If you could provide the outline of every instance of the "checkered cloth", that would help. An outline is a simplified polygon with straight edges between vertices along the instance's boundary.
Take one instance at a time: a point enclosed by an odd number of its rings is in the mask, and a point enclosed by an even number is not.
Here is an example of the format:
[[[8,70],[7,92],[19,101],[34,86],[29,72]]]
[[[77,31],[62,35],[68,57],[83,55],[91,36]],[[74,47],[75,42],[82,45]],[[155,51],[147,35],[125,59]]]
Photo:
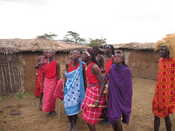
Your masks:
[[[98,86],[91,86],[93,87],[89,87],[86,89],[86,93],[84,101],[83,101],[81,109],[82,109],[82,114],[81,116],[84,121],[89,124],[93,125],[99,122],[100,121],[102,116],[103,110],[105,107],[105,96],[101,96],[100,98],[100,87]],[[97,100],[99,100],[99,103],[98,107],[92,107]]]

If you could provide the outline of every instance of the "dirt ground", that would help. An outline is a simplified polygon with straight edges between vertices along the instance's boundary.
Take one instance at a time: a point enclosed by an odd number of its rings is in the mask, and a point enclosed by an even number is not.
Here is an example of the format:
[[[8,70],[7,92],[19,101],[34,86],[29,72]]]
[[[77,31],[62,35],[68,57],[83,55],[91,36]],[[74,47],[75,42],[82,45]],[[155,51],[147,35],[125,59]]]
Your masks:
[[[37,99],[31,94],[27,93],[23,95],[17,94],[14,96],[4,97],[0,97],[0,131],[67,131],[68,129],[68,122],[66,116],[65,116],[62,102],[58,101],[57,102],[57,115],[52,117],[47,117],[45,113],[39,111],[38,106],[38,99]],[[131,120],[129,126],[124,126],[125,130],[123,131],[153,131],[153,116],[151,110],[151,106],[154,89],[155,83],[155,81],[143,79],[134,78],[133,81],[134,88],[133,105]],[[111,125],[107,124],[103,124],[101,123],[97,125],[97,131],[112,131]],[[88,129],[85,123],[80,118],[78,121],[78,131],[88,131]],[[162,119],[161,124],[162,122],[160,131],[165,131],[165,127],[164,122]],[[175,118],[174,120],[172,116],[173,122],[173,130],[175,130]]]

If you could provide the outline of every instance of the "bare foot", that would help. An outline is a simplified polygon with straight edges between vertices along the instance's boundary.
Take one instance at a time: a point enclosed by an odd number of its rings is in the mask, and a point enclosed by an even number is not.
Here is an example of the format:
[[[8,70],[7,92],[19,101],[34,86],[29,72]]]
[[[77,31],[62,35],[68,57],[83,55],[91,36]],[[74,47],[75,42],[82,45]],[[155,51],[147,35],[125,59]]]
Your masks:
[[[68,126],[68,131],[73,131],[73,129],[70,123]]]
[[[76,126],[72,128],[72,131],[78,131]]]
[[[49,116],[55,116],[57,114],[54,110],[53,112],[49,112],[48,115]]]

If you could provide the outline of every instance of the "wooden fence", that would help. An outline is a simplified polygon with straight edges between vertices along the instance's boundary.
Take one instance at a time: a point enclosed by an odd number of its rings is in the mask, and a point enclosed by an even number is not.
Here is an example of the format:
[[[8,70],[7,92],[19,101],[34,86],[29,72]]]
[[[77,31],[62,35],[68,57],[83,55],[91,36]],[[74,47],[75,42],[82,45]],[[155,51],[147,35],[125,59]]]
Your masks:
[[[21,88],[22,84],[22,75],[19,68],[18,61],[18,57],[14,54],[0,54],[0,95],[9,95],[10,93],[14,93],[18,91]]]

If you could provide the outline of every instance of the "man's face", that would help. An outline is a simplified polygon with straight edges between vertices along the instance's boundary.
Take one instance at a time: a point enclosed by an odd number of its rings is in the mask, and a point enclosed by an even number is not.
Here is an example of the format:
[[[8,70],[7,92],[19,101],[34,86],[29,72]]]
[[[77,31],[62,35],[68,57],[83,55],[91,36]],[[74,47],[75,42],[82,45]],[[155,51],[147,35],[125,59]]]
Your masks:
[[[38,60],[38,63],[41,64],[45,63],[45,59],[46,57],[44,56],[40,56]]]
[[[160,57],[165,58],[169,58],[169,49],[165,46],[161,46],[159,52]]]
[[[123,51],[119,50],[117,50],[116,49],[115,54],[113,58],[113,62],[116,64],[124,63],[123,62]]]
[[[110,48],[105,48],[105,54],[107,55],[111,55],[112,53],[112,49]]]
[[[101,55],[99,54],[97,54],[96,59],[98,61],[100,61],[101,57]]]
[[[44,52],[44,54],[46,58],[50,58],[54,56],[56,54],[53,52],[48,51]]]
[[[82,61],[87,62],[88,58],[88,55],[86,53],[82,53],[81,57]]]
[[[80,55],[81,54],[77,51],[74,51],[70,53],[70,58],[73,60],[75,60],[79,59]]]

